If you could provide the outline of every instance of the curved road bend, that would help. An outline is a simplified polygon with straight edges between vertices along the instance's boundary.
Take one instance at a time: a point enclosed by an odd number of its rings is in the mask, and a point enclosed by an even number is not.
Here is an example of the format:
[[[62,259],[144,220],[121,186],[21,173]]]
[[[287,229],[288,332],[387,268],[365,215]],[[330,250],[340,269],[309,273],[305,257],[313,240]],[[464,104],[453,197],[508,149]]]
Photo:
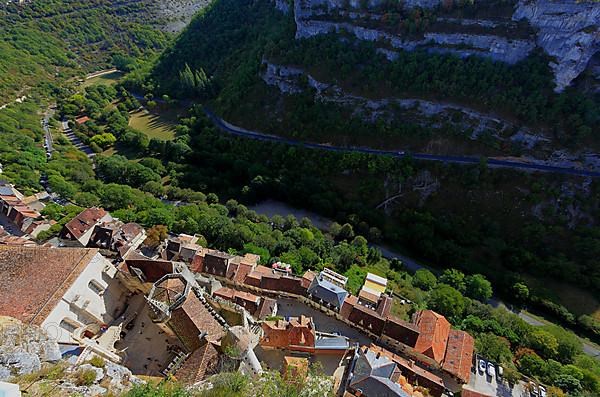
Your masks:
[[[374,149],[363,147],[344,147],[305,142],[273,135],[247,130],[229,123],[217,116],[209,108],[203,107],[204,111],[214,124],[222,131],[235,135],[258,140],[269,141],[284,143],[295,146],[338,152],[354,152],[378,155],[384,155],[396,157],[402,157],[409,156],[404,152]],[[494,158],[487,158],[487,165],[491,167],[498,167],[525,170],[565,174],[586,177],[600,177],[600,172],[587,170],[576,168],[562,167],[498,159]],[[482,161],[480,157],[460,156],[450,156],[420,153],[414,153],[410,154],[413,159],[429,161],[440,161],[448,163],[463,164],[478,164]]]

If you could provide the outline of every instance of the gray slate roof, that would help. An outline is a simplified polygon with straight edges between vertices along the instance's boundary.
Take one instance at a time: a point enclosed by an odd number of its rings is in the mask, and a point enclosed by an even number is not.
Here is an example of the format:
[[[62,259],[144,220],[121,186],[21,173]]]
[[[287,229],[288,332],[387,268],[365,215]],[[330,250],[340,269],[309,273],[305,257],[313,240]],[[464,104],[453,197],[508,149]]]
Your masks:
[[[377,357],[375,352],[368,350],[366,353],[361,350],[355,365],[353,375],[350,382],[350,387],[355,390],[360,390],[367,397],[409,397],[409,395],[401,389],[400,385],[390,379],[396,368],[396,364],[384,356]]]
[[[313,281],[309,287],[308,292],[315,297],[340,309],[344,301],[348,294],[348,292],[342,288],[324,279],[320,276],[316,276]]]

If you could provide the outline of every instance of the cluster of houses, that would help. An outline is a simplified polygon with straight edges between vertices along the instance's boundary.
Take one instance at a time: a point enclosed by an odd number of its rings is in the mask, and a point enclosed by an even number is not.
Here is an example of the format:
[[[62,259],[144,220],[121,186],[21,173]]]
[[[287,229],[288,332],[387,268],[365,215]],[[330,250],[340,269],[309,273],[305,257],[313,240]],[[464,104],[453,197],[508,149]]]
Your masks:
[[[146,238],[146,233],[144,228],[135,222],[124,223],[119,220],[114,218],[106,210],[99,208],[87,208],[66,224],[60,234],[61,246],[80,247],[98,248],[110,255],[115,252],[123,258],[138,249]]]
[[[36,237],[41,231],[49,229],[54,223],[53,221],[47,221],[42,218],[40,212],[45,206],[44,201],[48,199],[49,195],[45,192],[40,193],[26,197],[11,184],[4,181],[0,181],[0,216],[4,218],[7,222],[7,227],[11,227],[10,234],[22,238],[18,240],[10,238],[4,230],[0,231],[0,244],[15,244],[24,239],[25,240]]]
[[[458,383],[469,383],[474,345],[474,339],[464,331],[452,329],[450,323],[441,315],[429,310],[417,312],[410,323],[391,315],[392,297],[385,293],[388,282],[385,278],[369,273],[358,296],[351,295],[345,288],[347,278],[326,268],[318,274],[308,271],[301,277],[279,272],[269,268],[225,253],[200,250],[193,258],[190,267],[195,272],[215,276],[235,288],[265,294],[296,296],[307,298],[326,310],[333,316],[362,331],[381,344],[407,357],[411,357],[410,365],[403,361],[405,373],[411,373],[410,379],[419,379],[419,385],[427,384],[430,390],[437,390],[440,394],[445,388],[443,378],[423,369],[431,369],[439,373],[449,375]]]
[[[42,327],[58,341],[64,354],[86,360],[95,355],[128,366],[134,373],[159,376],[173,375],[183,382],[193,384],[233,364],[250,376],[263,372],[262,353],[274,350],[284,353],[280,363],[285,375],[306,376],[309,361],[322,356],[332,357],[344,369],[337,372],[340,396],[439,396],[469,381],[473,351],[473,338],[464,331],[454,330],[444,317],[430,310],[418,311],[409,323],[391,315],[392,299],[386,292],[388,282],[385,278],[369,273],[357,297],[346,291],[347,278],[329,269],[316,273],[309,271],[300,277],[293,276],[285,264],[278,263],[270,267],[261,265],[259,256],[252,254],[237,256],[199,246],[197,237],[183,234],[170,237],[151,253],[139,248],[145,238],[144,228],[136,224],[121,222],[102,209],[89,207],[64,226],[60,236],[61,246],[0,245],[0,271],[5,285],[0,291],[0,313]],[[320,332],[311,316],[277,317],[279,300],[283,297],[293,299],[369,337],[372,343],[367,345],[335,332]]]

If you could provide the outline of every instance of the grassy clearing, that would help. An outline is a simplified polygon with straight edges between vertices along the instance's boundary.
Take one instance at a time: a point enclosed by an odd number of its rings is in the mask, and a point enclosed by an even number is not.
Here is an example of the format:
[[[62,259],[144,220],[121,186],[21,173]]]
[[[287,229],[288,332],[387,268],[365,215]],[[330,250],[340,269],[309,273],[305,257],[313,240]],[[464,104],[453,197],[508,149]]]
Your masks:
[[[175,136],[176,117],[174,120],[169,113],[165,114],[161,112],[160,114],[145,110],[141,110],[133,113],[130,115],[129,126],[145,134],[150,138],[156,138],[164,140],[172,140]]]
[[[124,75],[121,71],[117,71],[111,73],[91,78],[84,81],[81,86],[84,88],[90,86],[99,84],[102,85],[113,85],[117,83]]]

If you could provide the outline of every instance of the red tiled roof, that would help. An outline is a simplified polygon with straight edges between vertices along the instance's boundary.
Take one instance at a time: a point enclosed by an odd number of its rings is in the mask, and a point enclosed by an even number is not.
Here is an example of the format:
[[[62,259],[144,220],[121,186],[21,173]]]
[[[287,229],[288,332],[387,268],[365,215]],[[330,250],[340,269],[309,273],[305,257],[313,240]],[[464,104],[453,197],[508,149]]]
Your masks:
[[[474,341],[473,337],[464,331],[452,329],[449,334],[448,342],[443,365],[443,369],[454,375],[465,383],[469,382],[474,345]]]
[[[430,310],[424,310],[417,313],[415,319],[415,323],[419,329],[420,333],[415,346],[415,350],[433,359],[441,364],[445,354],[448,337],[451,327],[450,323],[442,315]]]
[[[268,316],[272,315],[272,314],[277,303],[278,302],[274,299],[266,297],[263,297],[258,310],[254,315],[255,317],[259,319],[263,319]]]
[[[239,265],[236,263],[230,263],[227,268],[225,276],[228,279],[232,280],[237,271]]]
[[[82,116],[75,119],[75,121],[80,125],[85,123],[91,120],[88,116]]]
[[[377,303],[380,297],[364,289],[361,289],[359,293],[359,298],[367,301],[373,303]]]
[[[309,270],[310,271],[306,271],[302,277],[302,285],[304,288],[308,288],[316,276],[317,275],[313,272]]]
[[[171,261],[161,260],[156,260],[144,257],[140,258],[136,255],[132,255],[125,260],[124,265],[120,267],[120,270],[126,271],[135,277],[137,275],[131,271],[131,266],[141,270],[145,277],[147,282],[154,283],[167,274],[173,273],[173,264]]]
[[[260,341],[261,346],[280,348],[301,349],[314,349],[316,333],[312,323],[312,318],[301,315],[300,317],[289,318],[289,321],[280,320],[274,321],[266,321],[261,324],[264,332],[264,336]]]
[[[120,229],[120,234],[124,239],[128,241],[132,240],[136,237],[144,232],[144,228],[140,225],[136,223],[131,222],[123,225]]]
[[[250,293],[242,291],[235,291],[234,297],[242,300],[256,304],[258,304],[260,297]]]
[[[233,300],[233,299],[235,292],[234,290],[226,287],[223,287],[213,292],[213,295],[217,296],[221,298],[229,300]]]
[[[191,385],[201,381],[206,377],[214,372],[218,367],[220,354],[214,344],[210,342],[206,342],[192,353],[186,360],[182,366],[175,373],[177,380],[187,385]]]
[[[273,274],[273,270],[267,267],[262,265],[259,265],[255,267],[254,271],[258,273],[258,274],[267,275],[271,275]]]
[[[25,247],[0,246],[0,272],[2,279],[2,286],[0,290],[0,315],[4,315],[14,317],[24,322],[39,325],[43,322],[48,314],[53,310],[65,293],[98,252],[98,249],[70,248]]]
[[[376,310],[378,314],[379,314],[383,317],[387,317],[390,313],[393,301],[393,300],[390,296],[381,294]]]
[[[23,205],[17,205],[13,207],[13,209],[21,214],[25,217],[33,218],[37,218],[41,216],[39,212],[33,210],[26,205],[22,204]]]
[[[254,266],[244,263],[240,263],[237,268],[237,270],[234,276],[233,277],[233,281],[237,283],[243,283],[247,275],[252,271],[253,267]]]
[[[205,336],[206,340],[213,342],[218,341],[225,333],[223,327],[217,322],[215,318],[196,296],[190,293],[181,307],[173,311],[169,323],[184,345],[190,350],[194,350],[201,345],[199,337],[202,333],[206,333]]]
[[[87,208],[66,224],[65,227],[70,233],[74,239],[78,239],[89,230],[95,226],[98,221],[108,214],[104,209],[98,208]]]
[[[388,358],[397,364],[401,374],[413,384],[418,384],[428,389],[435,396],[441,395],[444,388],[444,380],[438,376],[415,364],[415,362],[406,359],[383,348],[373,344],[370,344],[369,349]]]

